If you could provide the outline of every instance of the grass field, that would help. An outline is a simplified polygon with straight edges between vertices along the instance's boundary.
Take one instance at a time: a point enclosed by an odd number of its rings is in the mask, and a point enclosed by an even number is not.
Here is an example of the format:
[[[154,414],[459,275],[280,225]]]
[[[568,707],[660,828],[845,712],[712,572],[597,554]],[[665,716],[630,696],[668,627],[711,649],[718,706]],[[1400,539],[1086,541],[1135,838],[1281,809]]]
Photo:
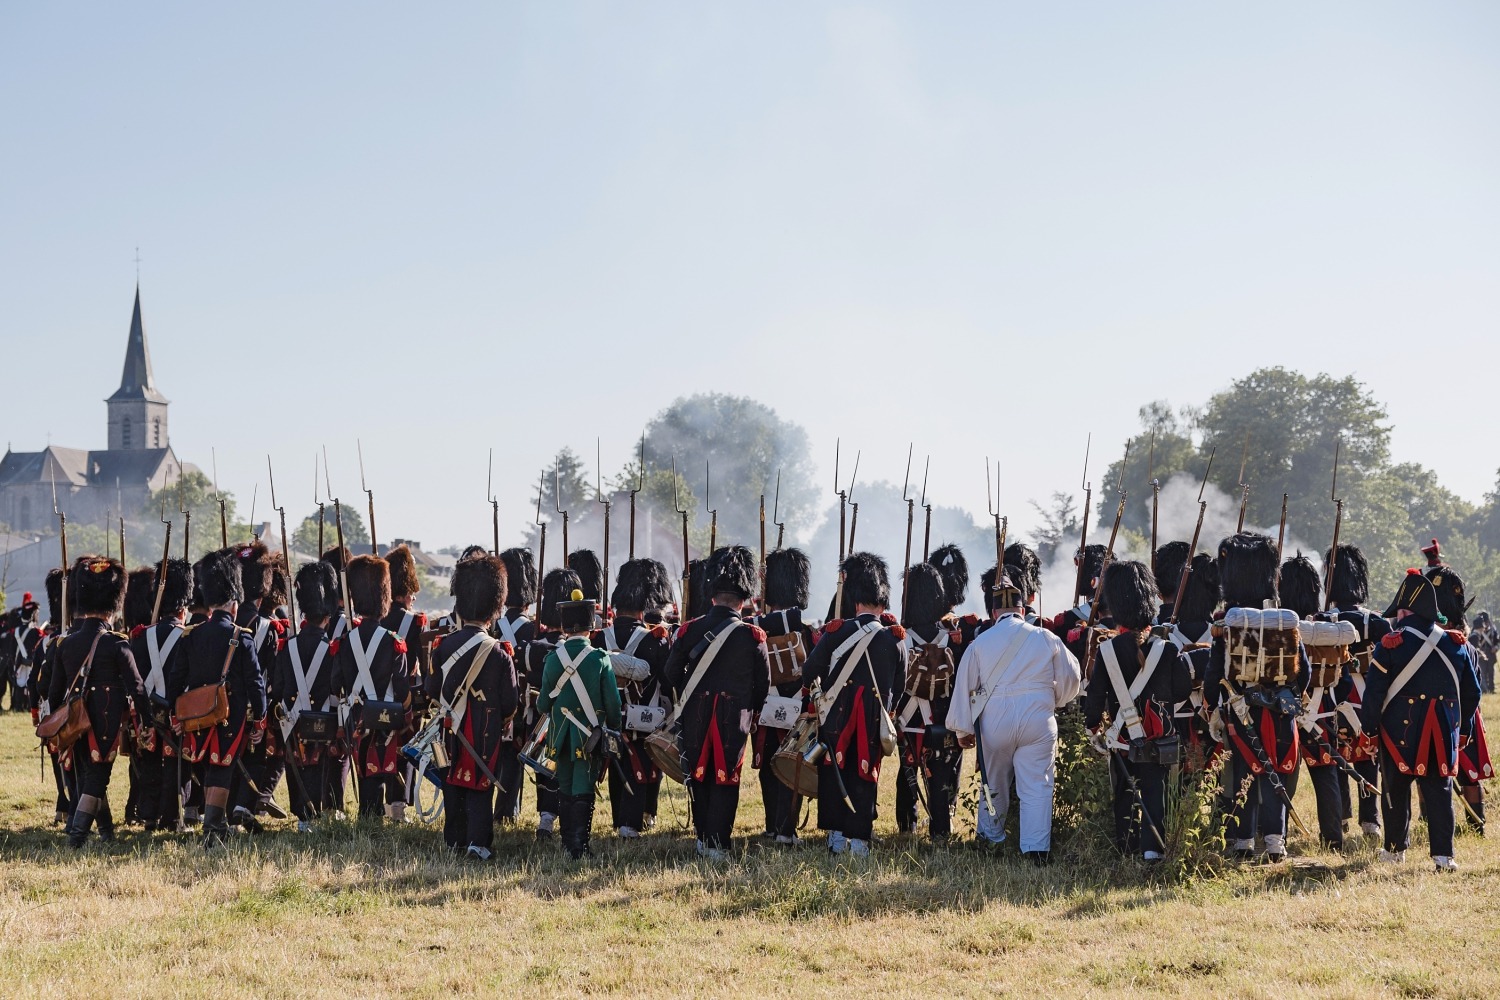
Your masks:
[[[684,791],[673,785],[657,831],[628,844],[607,833],[607,804],[596,815],[595,860],[573,865],[556,846],[533,841],[534,813],[497,839],[497,862],[481,866],[452,859],[433,830],[330,822],[301,837],[286,824],[212,855],[174,836],[127,830],[116,843],[71,852],[51,825],[51,774],[42,777],[28,720],[6,713],[0,720],[0,996],[425,997],[520,995],[695,996],[938,996],[1183,995],[1225,997],[1493,997],[1500,994],[1495,958],[1500,939],[1500,838],[1459,837],[1459,874],[1432,873],[1421,827],[1407,866],[1378,866],[1371,846],[1339,859],[1295,837],[1292,864],[1236,867],[1178,880],[1098,850],[1043,870],[958,847],[936,850],[892,832],[894,766],[883,779],[881,845],[870,860],[829,859],[815,830],[804,849],[763,849],[748,840],[732,864],[699,862],[686,832]],[[747,838],[760,827],[759,792],[748,769],[738,828]],[[118,763],[111,798],[123,808],[127,766]],[[1298,807],[1314,816],[1306,781]],[[1500,719],[1500,702],[1490,699],[1488,717]]]

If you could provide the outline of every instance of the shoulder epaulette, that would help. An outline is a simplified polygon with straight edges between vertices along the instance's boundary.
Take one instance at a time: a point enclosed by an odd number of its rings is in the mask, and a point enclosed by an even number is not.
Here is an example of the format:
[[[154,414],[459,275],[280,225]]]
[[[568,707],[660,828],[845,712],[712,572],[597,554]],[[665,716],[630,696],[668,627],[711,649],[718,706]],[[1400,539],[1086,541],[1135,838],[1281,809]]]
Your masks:
[[[421,628],[426,628],[428,624],[428,616],[424,613],[417,613],[416,624]]]
[[[892,624],[886,627],[894,638],[898,641],[904,640],[906,636],[906,631],[904,627],[898,624]]]
[[[1467,643],[1467,635],[1461,631],[1449,629],[1446,634],[1453,640],[1456,645],[1462,646]]]
[[[1382,647],[1388,649],[1398,649],[1402,644],[1403,640],[1401,631],[1393,631],[1383,636],[1381,640]]]
[[[823,626],[823,635],[831,635],[837,632],[843,627],[844,623],[843,619],[832,619]]]
[[[959,620],[964,624],[971,625],[976,625],[980,621],[978,614],[970,613],[965,615]]]
[[[242,635],[253,637],[254,633],[251,629],[236,625],[235,627],[237,632]]]
[[[393,648],[395,652],[403,655],[407,654],[408,650],[406,642],[399,637],[393,636]]]
[[[664,624],[657,624],[649,627],[649,634],[654,637],[660,639],[667,639],[670,635],[670,631]]]
[[[128,642],[130,637],[125,632],[116,630],[110,630],[109,634],[121,640]]]
[[[498,646],[509,656],[514,658],[515,650],[512,644],[507,640],[500,640]]]
[[[131,632],[131,637],[134,638],[146,632],[149,626],[145,625],[137,625]]]
[[[765,632],[759,625],[753,624],[749,624],[750,633],[757,643],[763,643],[767,640],[767,636]]]

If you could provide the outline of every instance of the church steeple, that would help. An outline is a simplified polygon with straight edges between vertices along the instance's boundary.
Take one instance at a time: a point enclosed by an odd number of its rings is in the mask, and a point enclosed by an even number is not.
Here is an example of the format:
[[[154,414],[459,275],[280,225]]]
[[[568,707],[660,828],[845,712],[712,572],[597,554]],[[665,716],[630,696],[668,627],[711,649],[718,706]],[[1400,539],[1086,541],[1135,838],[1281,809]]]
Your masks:
[[[110,450],[141,450],[167,447],[167,399],[155,386],[141,311],[140,291],[137,285],[132,316],[120,386],[106,401],[108,409],[108,441]]]

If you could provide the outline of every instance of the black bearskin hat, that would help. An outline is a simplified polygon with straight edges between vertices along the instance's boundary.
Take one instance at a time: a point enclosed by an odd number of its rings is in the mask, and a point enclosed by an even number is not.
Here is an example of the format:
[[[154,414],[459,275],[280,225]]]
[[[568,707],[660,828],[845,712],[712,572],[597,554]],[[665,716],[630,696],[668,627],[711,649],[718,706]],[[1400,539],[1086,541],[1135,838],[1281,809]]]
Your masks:
[[[1388,616],[1395,617],[1397,612],[1404,610],[1433,622],[1441,621],[1441,614],[1438,607],[1437,592],[1431,581],[1417,569],[1409,569],[1402,580],[1392,604],[1392,609]]]
[[[1154,563],[1154,575],[1157,588],[1165,601],[1174,596],[1181,579],[1182,572],[1188,558],[1189,543],[1178,540],[1167,542],[1156,549]]]
[[[1102,595],[1104,604],[1117,625],[1132,630],[1148,628],[1153,624],[1161,602],[1152,572],[1146,564],[1136,561],[1111,562],[1104,574]]]
[[[1436,593],[1438,610],[1449,628],[1466,630],[1468,604],[1466,600],[1465,587],[1461,577],[1449,565],[1443,565],[1427,572],[1427,576]]]
[[[507,607],[523,609],[536,601],[538,585],[538,573],[532,553],[529,549],[517,547],[502,551],[499,556],[505,564],[507,576],[507,592],[506,603]]]
[[[391,590],[389,566],[384,559],[369,554],[352,557],[346,569],[350,603],[353,613],[358,616],[382,619],[389,613],[391,602]]]
[[[569,596],[569,600],[558,602],[557,607],[561,631],[570,634],[577,634],[592,631],[596,619],[597,605],[595,601],[584,598],[582,591],[574,589]]]
[[[1108,547],[1102,544],[1093,544],[1085,547],[1080,557],[1075,555],[1075,561],[1080,567],[1078,578],[1082,584],[1083,590],[1086,595],[1091,595],[1097,585],[1097,580],[1108,553]]]
[[[1336,559],[1333,563],[1333,577],[1329,592],[1330,599],[1338,605],[1362,605],[1369,599],[1368,568],[1366,559],[1359,547],[1352,544],[1342,544],[1337,547]],[[1328,552],[1324,553],[1325,565],[1333,556]]]
[[[596,553],[588,549],[578,549],[568,554],[567,564],[578,576],[582,584],[581,589],[585,600],[598,602],[602,600],[602,592],[604,584],[602,564]]]
[[[333,566],[336,571],[343,570],[352,556],[347,546],[341,547],[336,545],[327,549],[321,556],[323,560]]]
[[[483,556],[459,561],[455,566],[452,577],[451,590],[455,600],[454,613],[466,623],[481,623],[491,621],[502,613],[506,596],[507,580],[504,562],[497,557]]]
[[[903,598],[905,620],[903,624],[909,627],[916,625],[928,625],[938,622],[952,607],[948,602],[945,579],[937,568],[927,563],[919,563],[911,567],[907,576],[906,592]]]
[[[79,558],[74,566],[70,581],[70,590],[76,595],[74,599],[77,612],[82,615],[99,614],[116,616],[121,612],[127,581],[127,575],[123,565],[117,560],[97,555],[88,555]]]
[[[1194,556],[1191,570],[1181,597],[1181,603],[1178,609],[1178,620],[1185,622],[1211,622],[1220,600],[1220,588],[1217,564],[1209,554],[1200,552]]]
[[[969,573],[966,559],[957,545],[949,543],[941,546],[932,552],[927,562],[936,568],[943,578],[947,610],[951,610],[966,601]]]
[[[296,603],[302,616],[310,622],[316,623],[332,616],[337,611],[337,573],[329,563],[319,560],[304,565],[298,570],[295,580]]]
[[[270,590],[273,565],[269,551],[264,543],[258,539],[254,539],[246,545],[233,547],[241,566],[241,576],[245,602],[258,602]]]
[[[188,607],[194,592],[194,577],[192,565],[184,559],[170,558],[166,560],[166,578],[162,593],[161,612],[163,616],[171,615]],[[151,587],[157,586],[154,578]]]
[[[980,578],[984,607],[987,615],[992,615],[994,610],[994,589],[997,568],[993,566],[983,571]],[[1022,575],[1019,567],[1008,565],[1004,567],[1003,574],[1014,580],[1017,575]]]
[[[1295,557],[1287,560],[1282,564],[1279,589],[1281,606],[1295,612],[1299,618],[1308,619],[1322,611],[1321,584],[1316,567],[1299,551]]]
[[[692,620],[705,614],[710,600],[704,594],[706,574],[706,560],[696,559],[689,562],[688,575],[688,594],[683,596],[687,607],[680,609],[684,621]]]
[[[846,558],[841,567],[844,577],[843,587],[846,600],[854,605],[863,605],[882,608],[888,607],[890,598],[887,565],[883,559],[869,552],[855,552]]]
[[[537,616],[540,623],[550,628],[560,628],[560,620],[557,608],[558,604],[569,599],[573,590],[582,590],[578,575],[570,569],[557,568],[548,572],[542,582],[542,594]]]
[[[712,599],[727,594],[746,601],[754,594],[756,587],[756,559],[750,549],[741,545],[725,547],[717,552],[708,569],[713,571],[707,581],[706,592]]]
[[[1005,572],[1010,578],[1015,586],[1023,591],[1025,599],[1030,601],[1039,593],[1041,582],[1041,560],[1036,551],[1024,543],[1016,542],[1007,546],[1004,551]],[[985,588],[987,592],[993,588],[993,580]]]
[[[659,609],[673,602],[670,576],[664,565],[657,560],[643,558],[626,561],[619,569],[610,602],[617,611],[642,613]]]
[[[270,556],[271,570],[271,584],[261,602],[261,610],[263,614],[269,615],[277,608],[287,603],[290,587],[289,574],[286,559],[280,551],[272,551]]]
[[[48,572],[44,582],[49,613],[49,619],[54,629],[60,626],[62,619],[62,594],[64,575],[64,570],[60,568],[54,568]],[[70,594],[70,604],[72,603]]]
[[[195,565],[193,576],[205,608],[219,607],[243,600],[244,593],[241,578],[241,565],[235,549],[225,549],[208,553]]]
[[[152,567],[144,566],[130,572],[127,581],[123,611],[124,627],[130,631],[137,626],[152,624],[152,609],[155,595],[154,586],[156,572]]]
[[[1275,542],[1267,536],[1252,532],[1241,532],[1222,540],[1218,550],[1218,566],[1222,598],[1227,606],[1261,609],[1267,600],[1275,603],[1277,596],[1276,578],[1277,555]]]
[[[768,606],[776,609],[806,608],[810,601],[810,560],[802,550],[795,548],[776,550],[766,555],[765,599]]]
[[[460,554],[458,561],[463,561],[475,558],[483,558],[489,555],[490,550],[482,545],[472,544],[465,547]]]
[[[408,546],[402,545],[390,549],[384,557],[389,567],[390,575],[391,597],[396,598],[414,595],[420,591],[420,580],[417,573],[415,560]]]

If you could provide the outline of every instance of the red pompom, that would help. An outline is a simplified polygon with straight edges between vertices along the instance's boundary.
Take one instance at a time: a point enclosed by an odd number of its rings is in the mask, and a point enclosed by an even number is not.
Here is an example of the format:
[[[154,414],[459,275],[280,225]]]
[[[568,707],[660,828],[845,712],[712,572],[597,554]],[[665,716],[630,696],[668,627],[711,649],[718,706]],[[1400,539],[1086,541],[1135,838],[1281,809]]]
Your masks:
[[[270,620],[272,629],[279,635],[284,634],[288,626],[287,620],[276,617],[272,617]]]
[[[147,630],[148,626],[144,625],[136,625],[131,633],[131,637],[134,638],[139,636]]]
[[[1420,570],[1416,568],[1409,568],[1406,572],[1407,576],[1421,575]]]
[[[1399,632],[1389,632],[1381,639],[1381,644],[1383,648],[1395,650],[1402,645],[1402,634]]]

